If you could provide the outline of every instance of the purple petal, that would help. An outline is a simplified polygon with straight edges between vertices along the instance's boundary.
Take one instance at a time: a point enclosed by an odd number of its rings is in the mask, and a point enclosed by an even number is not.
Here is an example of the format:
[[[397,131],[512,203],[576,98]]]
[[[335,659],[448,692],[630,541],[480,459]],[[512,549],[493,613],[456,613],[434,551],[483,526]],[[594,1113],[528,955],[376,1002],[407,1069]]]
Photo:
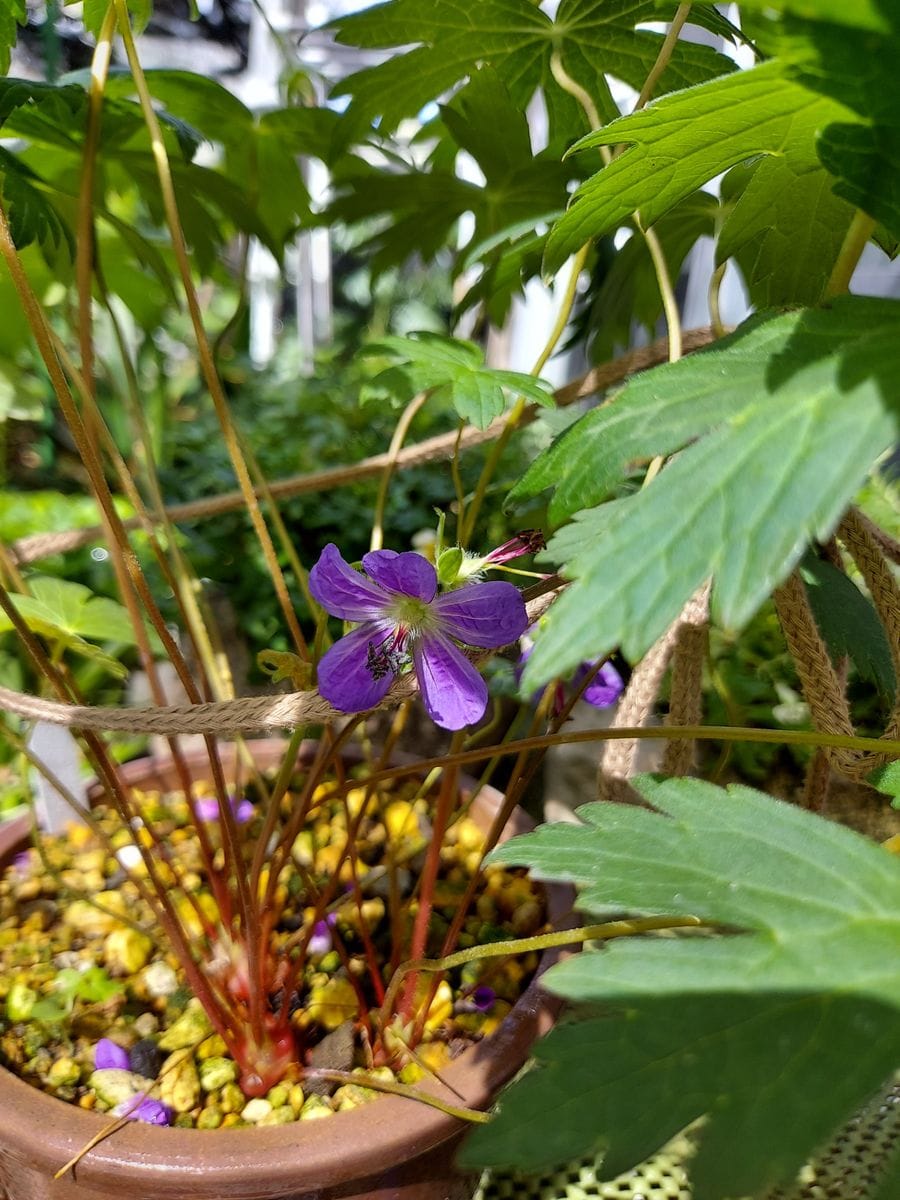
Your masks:
[[[332,914],[315,924],[307,947],[308,953],[321,956],[329,952],[332,948],[333,943],[331,930],[336,921],[336,914]]]
[[[388,549],[367,553],[362,560],[364,568],[376,583],[394,592],[414,597],[429,603],[433,600],[437,589],[437,576],[434,566],[421,555],[415,552],[397,553]]]
[[[170,1125],[172,1118],[172,1111],[168,1106],[157,1100],[150,1098],[143,1094],[138,1094],[130,1099],[121,1102],[112,1109],[112,1115],[159,1125]]]
[[[334,644],[318,664],[318,685],[321,696],[340,711],[351,713],[364,711],[375,706],[385,695],[393,681],[394,673],[387,669],[380,678],[375,678],[367,663],[370,655],[370,645],[377,649],[393,634],[394,626],[390,621],[369,621],[357,628]]]
[[[484,714],[488,699],[487,685],[476,669],[448,638],[438,633],[431,633],[423,636],[414,649],[415,668],[426,709],[432,720],[443,729],[456,730],[478,721]]]
[[[195,799],[194,804],[194,810],[197,821],[210,822],[218,820],[220,815],[218,802],[216,798],[211,796],[202,796]]]
[[[252,820],[255,814],[255,808],[252,802],[245,798],[233,804],[233,808],[236,821],[239,824],[243,824]]]
[[[597,708],[604,708],[614,704],[624,690],[624,683],[617,669],[610,663],[605,663],[582,694],[582,698],[588,703]],[[583,677],[584,667],[579,674]]]
[[[518,589],[508,582],[493,581],[473,584],[437,596],[433,606],[441,621],[443,632],[469,645],[487,648],[497,648],[510,644],[525,632],[528,622],[524,601]]]
[[[496,1000],[496,994],[493,988],[487,985],[479,985],[472,991],[471,1000],[475,1008],[482,1012],[488,1012],[493,1006]]]
[[[98,1041],[94,1049],[94,1064],[96,1069],[119,1069],[130,1071],[130,1062],[128,1053],[125,1049],[110,1039],[104,1037]]]
[[[311,594],[326,611],[335,616],[352,621],[370,620],[381,616],[389,602],[389,598],[379,586],[352,568],[343,558],[335,545],[330,543],[324,549],[318,561],[310,571],[309,586]]]

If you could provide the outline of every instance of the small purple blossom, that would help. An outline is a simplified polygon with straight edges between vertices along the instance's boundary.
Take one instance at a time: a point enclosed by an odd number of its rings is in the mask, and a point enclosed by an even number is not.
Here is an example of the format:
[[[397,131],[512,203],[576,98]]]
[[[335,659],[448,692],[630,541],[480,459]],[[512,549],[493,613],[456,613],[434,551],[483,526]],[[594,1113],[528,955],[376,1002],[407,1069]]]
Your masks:
[[[426,710],[437,725],[454,731],[479,720],[487,707],[487,685],[456,643],[496,649],[516,640],[525,630],[528,620],[520,592],[506,582],[473,583],[438,595],[436,568],[416,552],[373,551],[363,556],[364,575],[347,564],[334,544],[327,545],[310,573],[309,584],[312,595],[330,614],[360,624],[325,653],[317,669],[320,694],[340,712],[362,712],[376,706],[389,689],[395,676],[410,665],[415,669]]]
[[[32,868],[33,855],[31,849],[19,852],[13,856],[11,867],[16,874],[24,876],[29,874]]]
[[[114,1116],[162,1126],[171,1124],[173,1114],[171,1109],[160,1101],[150,1098],[143,1093],[139,1093],[133,1097],[118,1104],[111,1110]]]
[[[582,694],[581,699],[596,708],[600,709],[609,707],[617,701],[624,689],[624,682],[618,670],[609,662],[604,662]],[[597,660],[580,664],[572,678],[572,686],[577,689],[591,672],[595,671]],[[517,668],[520,676],[533,649],[530,629],[522,640],[522,651]],[[558,684],[555,691],[554,706],[557,712],[561,711],[565,703],[565,689],[562,684]],[[537,693],[535,699],[539,698],[541,693]]]
[[[195,799],[194,806],[197,819],[207,823],[219,820],[220,813],[218,800],[213,796],[202,796]],[[244,824],[253,818],[255,810],[252,802],[245,798],[239,799],[233,795],[229,795],[228,800],[237,823]]]
[[[496,1000],[496,994],[493,988],[487,985],[477,985],[471,995],[471,1001],[477,1011],[484,1012],[488,1012],[493,1006]]]
[[[333,946],[332,932],[337,920],[337,914],[331,913],[321,920],[315,923],[308,945],[308,953],[312,955],[321,956],[329,952]]]
[[[94,1067],[99,1070],[108,1069],[115,1069],[130,1070],[130,1062],[128,1052],[122,1047],[109,1038],[102,1038],[96,1044],[94,1050]]]

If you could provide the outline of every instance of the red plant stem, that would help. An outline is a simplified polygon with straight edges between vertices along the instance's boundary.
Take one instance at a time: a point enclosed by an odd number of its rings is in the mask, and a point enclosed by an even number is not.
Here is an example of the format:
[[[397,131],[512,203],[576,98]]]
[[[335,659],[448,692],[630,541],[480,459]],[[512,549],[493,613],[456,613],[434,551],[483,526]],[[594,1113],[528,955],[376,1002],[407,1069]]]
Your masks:
[[[378,1005],[383,1003],[385,994],[383,981],[376,953],[362,909],[363,899],[358,873],[358,857],[355,839],[348,839],[349,858],[352,870],[352,886],[359,923],[359,929]],[[352,819],[345,793],[342,797],[348,829],[352,823]]]
[[[369,1011],[370,1007],[369,1001],[364,992],[358,979],[350,968],[350,957],[346,947],[336,930],[332,943],[344,966],[347,978],[356,993],[358,1006],[358,1018],[362,1027],[371,1041],[373,1033]]]
[[[454,766],[444,773],[441,783],[431,838],[421,879],[418,908],[414,924],[409,958],[415,959],[424,958],[429,924],[433,908],[434,895],[440,864],[440,854],[454,805],[458,795],[458,769]],[[412,973],[404,988],[404,993],[399,1008],[402,1017],[408,1021],[414,1003],[417,975]],[[454,754],[461,742],[461,734],[454,734],[449,752]]]

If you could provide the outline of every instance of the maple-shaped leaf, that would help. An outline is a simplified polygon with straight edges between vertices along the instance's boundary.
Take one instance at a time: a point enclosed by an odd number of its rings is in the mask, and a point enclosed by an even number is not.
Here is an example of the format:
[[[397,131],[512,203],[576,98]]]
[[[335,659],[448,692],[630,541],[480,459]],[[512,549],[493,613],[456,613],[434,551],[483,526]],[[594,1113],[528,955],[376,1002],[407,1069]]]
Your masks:
[[[29,629],[55,644],[89,659],[117,677],[123,677],[128,673],[122,664],[101,649],[96,643],[120,643],[132,646],[137,640],[126,608],[109,598],[95,596],[83,585],[50,576],[29,579],[29,594],[11,594],[12,602]],[[0,613],[0,634],[13,630],[12,623],[5,613]],[[156,636],[150,635],[153,643],[159,648]]]
[[[707,351],[641,374],[611,403],[588,413],[534,463],[510,497],[517,500],[552,485],[551,521],[576,517],[554,536],[545,554],[573,581],[544,617],[525,674],[525,686],[531,689],[619,646],[632,661],[646,652],[701,584],[712,577],[712,619],[730,628],[742,626],[799,561],[809,540],[828,537],[876,461],[896,440],[900,416],[893,380],[900,365],[900,304],[850,296],[825,309],[755,316],[731,336]],[[634,494],[600,503],[617,490],[633,462],[681,451],[649,486]]]
[[[365,347],[366,354],[386,354],[397,360],[398,365],[389,368],[376,377],[372,384],[390,389],[402,400],[408,400],[417,393],[430,390],[437,396],[447,396],[460,417],[483,429],[505,409],[507,394],[522,396],[546,408],[554,404],[551,385],[529,375],[485,366],[483,351],[473,343],[429,333],[421,333],[413,337],[387,337]]]
[[[677,5],[649,0],[562,0],[553,20],[533,0],[481,0],[474,5],[465,0],[393,0],[335,20],[332,25],[339,43],[368,48],[414,47],[340,81],[334,93],[352,95],[352,105],[381,120],[383,128],[394,128],[403,117],[417,114],[428,102],[445,95],[483,63],[495,69],[523,111],[537,87],[553,93],[548,106],[553,126],[564,112],[570,124],[577,104],[553,82],[549,62],[556,51],[568,72],[594,96],[608,94],[602,77],[608,73],[640,90],[657,59],[664,35],[635,27],[643,22],[672,20]],[[659,91],[686,86],[735,69],[731,60],[708,47],[680,39],[660,82]],[[585,118],[581,115],[575,129],[585,129]]]
[[[900,1065],[900,859],[855,832],[744,787],[721,789],[694,779],[657,781],[645,776],[637,785],[653,809],[596,803],[577,810],[581,823],[544,826],[495,850],[492,861],[528,866],[536,877],[579,884],[579,906],[600,917],[615,912],[697,916],[711,928],[678,936],[622,938],[569,958],[542,977],[545,987],[584,1007],[535,1048],[539,1069],[527,1074],[501,1098],[499,1116],[470,1140],[464,1161],[530,1170],[604,1147],[603,1173],[611,1177],[635,1165],[681,1129],[703,1116],[699,1151],[690,1168],[694,1200],[726,1200],[760,1194],[792,1179],[806,1160]]]

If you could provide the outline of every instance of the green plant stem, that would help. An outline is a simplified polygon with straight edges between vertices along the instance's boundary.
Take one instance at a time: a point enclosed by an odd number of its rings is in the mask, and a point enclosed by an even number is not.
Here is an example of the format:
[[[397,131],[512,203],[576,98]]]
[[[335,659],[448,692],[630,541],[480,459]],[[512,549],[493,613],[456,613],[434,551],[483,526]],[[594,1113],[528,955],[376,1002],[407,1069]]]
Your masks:
[[[860,209],[856,209],[831,274],[823,293],[825,299],[834,297],[848,291],[853,274],[863,252],[876,226],[876,221]]]
[[[368,1087],[374,1090],[403,1097],[435,1108],[450,1116],[472,1123],[487,1123],[490,1119],[489,1114],[470,1108],[457,1106],[442,1100],[431,1094],[400,1083],[394,1083],[363,1073],[354,1073],[322,1068],[307,1068],[304,1072],[304,1077]]]
[[[201,370],[218,418],[228,452],[288,628],[298,655],[308,661],[309,652],[299,626],[281,568],[243,457],[206,332],[192,275],[185,237],[179,214],[169,160],[162,132],[135,44],[125,0],[114,0],[119,28],[149,134],[168,228],[186,299],[196,341]]]
[[[721,287],[727,267],[727,261],[719,264],[714,271],[711,277],[708,294],[708,302],[711,324],[716,337],[720,338],[725,336],[727,331],[721,319],[720,300],[720,293]]]
[[[366,776],[365,784],[376,784],[390,780],[412,776],[436,767],[485,761],[493,756],[574,743],[627,739],[648,740],[709,740],[841,748],[874,753],[892,758],[900,758],[900,740],[871,738],[809,731],[760,729],[751,727],[709,726],[669,726],[587,730],[522,738],[513,742],[472,749],[419,761],[412,765],[400,765]]]
[[[116,20],[114,7],[110,3],[103,18],[91,63],[88,96],[88,115],[83,156],[83,165],[79,197],[76,248],[76,276],[78,296],[78,324],[82,374],[89,389],[93,395],[94,381],[92,321],[92,282],[95,236],[93,213],[97,155],[99,147],[103,101],[112,53],[112,41]]]
[[[391,1018],[398,991],[408,975],[420,972],[443,972],[470,962],[493,957],[504,957],[592,941],[634,936],[653,931],[684,928],[714,927],[694,916],[668,916],[639,918],[588,925],[574,929],[555,931],[517,939],[509,939],[475,945],[437,959],[422,959],[411,960],[401,965],[392,978],[382,1007],[380,1020],[384,1029]]]
[[[459,543],[464,548],[473,534],[476,520],[488,487],[493,477],[500,459],[527,406],[524,398],[519,396],[505,420],[503,429],[490,448],[471,501],[467,507],[465,521],[461,525]],[[572,312],[577,295],[578,281],[590,249],[590,243],[586,243],[573,258],[570,274],[555,323],[545,344],[528,374],[537,378],[551,356],[564,332]]]
[[[633,110],[635,112],[644,107],[652,97],[655,87],[670,61],[681,31],[688,18],[692,5],[690,0],[680,3],[668,30],[655,62],[645,81]]]
[[[430,393],[426,391],[415,395],[405,407],[396,424],[388,449],[388,459],[380,477],[374,512],[370,544],[371,552],[383,548],[383,524],[390,483],[398,456],[413,420],[424,405]]]

